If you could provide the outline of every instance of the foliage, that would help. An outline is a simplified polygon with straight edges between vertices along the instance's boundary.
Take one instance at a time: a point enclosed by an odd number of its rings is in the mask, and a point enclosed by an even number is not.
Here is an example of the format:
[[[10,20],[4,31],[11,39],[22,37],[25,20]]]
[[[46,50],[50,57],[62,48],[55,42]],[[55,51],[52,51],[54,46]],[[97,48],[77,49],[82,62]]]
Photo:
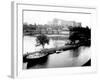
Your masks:
[[[23,25],[23,30],[29,30],[33,29],[36,30],[36,26],[37,27],[35,23],[34,25],[25,23]]]
[[[33,35],[35,30],[36,30],[37,26],[35,23],[34,25],[25,23],[23,25],[23,34],[26,35]]]
[[[78,41],[82,43],[86,43],[85,42],[91,43],[89,42],[91,39],[91,29],[87,26],[85,27],[71,27],[69,28],[70,32],[69,40],[73,43],[76,43],[74,42]]]
[[[49,44],[49,39],[46,35],[42,34],[41,34],[39,35],[38,35],[36,39],[37,43],[36,47],[37,46],[38,46],[42,45],[44,49],[45,44]]]

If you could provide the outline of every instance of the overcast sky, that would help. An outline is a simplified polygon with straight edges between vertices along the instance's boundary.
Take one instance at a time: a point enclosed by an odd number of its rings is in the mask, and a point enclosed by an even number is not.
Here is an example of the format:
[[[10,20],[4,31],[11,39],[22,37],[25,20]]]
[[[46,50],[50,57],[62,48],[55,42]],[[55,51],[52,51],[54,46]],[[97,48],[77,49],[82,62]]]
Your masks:
[[[24,18],[23,22],[25,23],[32,24],[36,23],[37,24],[44,24],[48,23],[48,22],[53,20],[54,18],[61,19],[68,21],[72,21],[81,22],[83,27],[88,26],[90,27],[91,17],[91,15],[89,14],[85,14],[71,13],[65,13],[51,12],[47,12],[33,11],[24,11]]]

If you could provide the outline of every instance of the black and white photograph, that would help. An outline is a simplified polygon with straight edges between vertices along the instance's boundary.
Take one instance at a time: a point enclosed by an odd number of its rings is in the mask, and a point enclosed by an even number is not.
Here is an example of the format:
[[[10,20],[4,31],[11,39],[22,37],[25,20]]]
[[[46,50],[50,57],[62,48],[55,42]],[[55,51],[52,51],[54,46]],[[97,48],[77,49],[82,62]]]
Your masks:
[[[24,43],[22,44],[23,48],[23,69],[34,69],[51,68],[62,68],[67,67],[65,68],[72,67],[86,67],[86,66],[90,67],[91,65],[91,17],[90,13],[85,13],[71,12],[57,11],[39,10],[23,10],[23,14],[22,16],[23,20],[22,22],[23,34],[22,38],[23,38],[22,42]]]

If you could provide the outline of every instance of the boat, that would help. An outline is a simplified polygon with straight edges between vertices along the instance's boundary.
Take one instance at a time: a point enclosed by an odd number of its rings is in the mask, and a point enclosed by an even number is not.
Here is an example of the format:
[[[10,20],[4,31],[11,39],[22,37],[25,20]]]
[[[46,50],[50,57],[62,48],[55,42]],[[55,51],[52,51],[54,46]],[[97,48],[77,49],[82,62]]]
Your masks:
[[[48,53],[41,53],[40,51],[38,52],[28,53],[28,54],[23,56],[23,62],[36,61],[44,59],[48,56]]]

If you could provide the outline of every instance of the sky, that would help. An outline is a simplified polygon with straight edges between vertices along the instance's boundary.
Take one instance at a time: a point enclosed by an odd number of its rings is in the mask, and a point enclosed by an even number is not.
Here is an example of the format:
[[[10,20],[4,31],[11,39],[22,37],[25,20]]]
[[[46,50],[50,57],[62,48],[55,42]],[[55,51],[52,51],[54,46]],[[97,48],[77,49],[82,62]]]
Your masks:
[[[46,24],[50,21],[51,21],[56,18],[59,19],[65,20],[68,21],[72,21],[81,22],[83,27],[89,26],[90,28],[91,24],[91,15],[90,14],[86,14],[72,13],[66,13],[52,12],[47,12],[33,11],[24,11],[24,16],[23,23],[32,24],[36,23],[37,24]]]

